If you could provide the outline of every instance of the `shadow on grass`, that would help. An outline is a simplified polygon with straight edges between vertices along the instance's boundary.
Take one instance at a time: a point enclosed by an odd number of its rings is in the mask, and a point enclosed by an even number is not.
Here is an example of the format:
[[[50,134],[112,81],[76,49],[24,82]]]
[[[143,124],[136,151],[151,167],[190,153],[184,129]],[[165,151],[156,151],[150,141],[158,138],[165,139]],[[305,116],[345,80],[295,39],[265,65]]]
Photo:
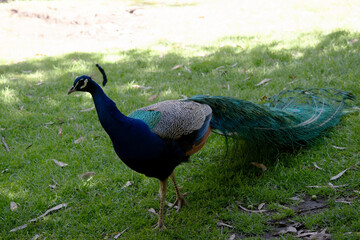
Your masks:
[[[34,156],[35,159],[52,158],[51,151],[57,151],[60,156],[68,156],[78,152],[83,147],[87,152],[81,156],[93,155],[89,159],[83,161],[102,163],[102,158],[112,150],[109,142],[104,146],[105,137],[94,111],[78,112],[83,108],[90,109],[93,105],[87,93],[67,97],[66,92],[72,85],[75,76],[93,74],[96,81],[101,82],[101,77],[94,65],[98,62],[105,70],[110,81],[104,89],[108,96],[116,102],[120,110],[127,114],[137,108],[150,104],[150,97],[158,95],[154,102],[199,94],[230,96],[261,103],[261,99],[275,94],[285,88],[308,87],[330,87],[354,92],[355,95],[360,95],[358,84],[360,69],[358,65],[360,44],[360,34],[338,31],[327,35],[318,33],[304,34],[304,39],[311,38],[314,44],[301,44],[301,38],[294,43],[277,41],[267,42],[259,42],[255,37],[230,37],[219,40],[224,43],[231,42],[221,47],[217,44],[205,47],[192,46],[184,47],[174,44],[164,43],[160,45],[169,49],[165,53],[159,50],[146,50],[114,51],[106,53],[73,53],[58,57],[46,57],[0,67],[0,98],[1,104],[0,133],[7,141],[11,149],[10,153],[0,152],[1,158],[8,159],[0,162],[0,172],[16,162],[12,170],[22,169],[29,156]],[[262,173],[253,166],[229,161],[225,162],[218,161],[224,156],[224,148],[219,137],[213,137],[208,143],[204,151],[195,156],[195,160],[178,168],[179,173],[194,177],[194,181],[202,182],[205,178],[206,184],[196,186],[190,199],[194,202],[200,198],[213,199],[209,204],[215,207],[225,207],[236,198],[244,198],[254,202],[282,199],[299,188],[281,183],[287,176],[275,176],[269,184],[267,178],[271,173]],[[89,135],[89,141],[80,146],[74,146],[74,136],[79,137],[83,134]],[[283,154],[270,166],[276,170],[279,162],[291,161],[292,155]],[[57,139],[58,129],[52,126],[62,122],[62,128],[68,131],[61,141]],[[14,198],[8,189],[3,194],[6,203]],[[265,78],[271,79],[267,85],[254,86]],[[36,141],[42,146],[27,149],[26,146]],[[266,189],[262,192],[254,179],[258,179]],[[25,199],[29,197],[29,193],[24,194],[16,197]],[[200,208],[204,201],[199,201],[193,208]],[[50,133],[43,127],[50,127],[53,138],[48,137]],[[5,179],[5,174],[1,174],[0,179]],[[140,86],[152,88],[146,90]],[[293,181],[302,181],[294,177]]]

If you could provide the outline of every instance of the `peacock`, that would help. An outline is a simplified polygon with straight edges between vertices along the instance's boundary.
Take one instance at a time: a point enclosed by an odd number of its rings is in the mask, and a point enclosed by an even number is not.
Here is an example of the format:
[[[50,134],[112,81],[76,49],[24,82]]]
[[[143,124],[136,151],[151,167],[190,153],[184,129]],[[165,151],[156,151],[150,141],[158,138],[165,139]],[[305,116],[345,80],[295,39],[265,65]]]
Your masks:
[[[190,156],[199,151],[205,144],[211,132],[221,134],[227,138],[240,139],[244,142],[260,146],[269,146],[280,149],[306,145],[321,134],[327,129],[335,126],[346,112],[349,105],[347,100],[353,100],[354,96],[348,92],[331,89],[308,89],[284,90],[277,95],[268,99],[264,105],[229,97],[198,95],[187,99],[162,101],[136,110],[127,116],[120,112],[115,103],[105,94],[103,90],[91,77],[84,75],[76,78],[68,94],[76,91],[89,92],[92,96],[100,123],[112,141],[113,147],[119,158],[129,167],[135,171],[159,180],[160,204],[159,216],[155,228],[164,229],[164,208],[168,179],[172,179],[176,192],[176,202],[171,206],[177,206],[177,212],[187,203],[175,180],[174,169],[180,164],[188,161]],[[107,79],[105,72],[100,66],[96,65],[103,76],[103,86],[105,86]]]

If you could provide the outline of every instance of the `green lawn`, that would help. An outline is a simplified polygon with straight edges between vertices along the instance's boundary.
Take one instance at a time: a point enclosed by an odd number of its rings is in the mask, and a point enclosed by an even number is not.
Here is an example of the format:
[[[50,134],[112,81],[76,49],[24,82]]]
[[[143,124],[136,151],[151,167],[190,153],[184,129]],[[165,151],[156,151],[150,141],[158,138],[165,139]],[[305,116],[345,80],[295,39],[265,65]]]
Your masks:
[[[284,89],[317,87],[324,88],[329,87],[350,91],[359,97],[360,61],[360,33],[352,30],[333,29],[332,31],[315,31],[274,35],[226,36],[210,44],[181,46],[174,43],[163,41],[144,48],[123,51],[115,49],[96,53],[73,53],[60,56],[38,58],[16,63],[6,63],[0,67],[0,135],[9,147],[9,153],[0,145],[0,239],[30,239],[39,234],[41,239],[108,239],[125,230],[120,239],[229,239],[234,233],[237,237],[255,239],[271,235],[277,222],[291,219],[303,225],[302,229],[318,232],[324,229],[335,239],[358,239],[360,226],[359,180],[360,176],[359,166],[353,167],[335,181],[329,179],[358,162],[360,157],[360,124],[358,111],[343,117],[339,125],[314,144],[293,153],[280,153],[273,162],[258,159],[269,168],[265,172],[238,157],[234,159],[225,159],[226,148],[223,137],[213,134],[202,151],[193,156],[191,161],[176,168],[177,179],[184,192],[190,192],[186,198],[189,205],[178,213],[169,209],[165,218],[167,230],[159,232],[152,229],[158,218],[149,212],[149,208],[159,209],[158,181],[132,171],[118,159],[106,134],[100,125],[89,94],[79,93],[67,96],[67,91],[72,85],[75,76],[92,74],[97,81],[101,83],[101,77],[93,63],[98,63],[106,70],[109,80],[104,90],[125,115],[137,108],[159,101],[201,94],[229,96],[261,103],[264,96],[269,97]],[[293,196],[302,199],[312,198],[327,203],[326,207],[315,213],[301,215],[291,208],[294,204]],[[51,213],[32,223],[27,222],[39,216],[52,207],[67,202],[67,207]],[[266,213],[249,213],[240,209],[238,205],[255,210],[260,203],[265,203]],[[175,201],[175,191],[170,183],[166,201]],[[339,188],[310,188],[306,186],[326,186],[330,182],[335,185],[347,185]],[[86,181],[79,176],[86,172],[95,172],[94,176]],[[51,159],[67,163],[66,167],[58,167]],[[11,212],[9,204],[13,201],[18,205],[18,209]],[[254,86],[265,78],[271,79],[266,85]],[[14,232],[9,231],[27,223],[27,228]],[[234,228],[220,227],[219,222],[229,224]],[[133,185],[122,187],[129,181],[133,181]],[[294,235],[288,234],[282,237],[287,239]],[[323,169],[315,169],[313,162]],[[57,185],[55,189],[50,188],[56,181]],[[145,89],[138,86],[152,87]],[[158,95],[153,101],[148,100]],[[82,137],[82,141],[74,143]]]

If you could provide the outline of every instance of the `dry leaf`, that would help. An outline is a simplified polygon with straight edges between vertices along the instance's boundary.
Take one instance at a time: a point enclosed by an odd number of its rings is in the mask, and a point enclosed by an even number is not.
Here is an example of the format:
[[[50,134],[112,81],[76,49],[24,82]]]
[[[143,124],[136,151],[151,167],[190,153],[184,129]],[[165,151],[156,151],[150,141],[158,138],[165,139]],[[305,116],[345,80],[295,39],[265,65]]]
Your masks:
[[[179,68],[183,66],[185,64],[177,64],[179,65],[175,65],[175,66],[170,69],[173,70],[174,70]]]
[[[165,202],[166,204],[169,208],[173,208],[177,210],[178,208],[178,206],[173,204],[174,203],[166,202],[168,201]]]
[[[159,95],[160,94],[156,94],[154,95],[149,97],[148,100],[149,101],[151,102],[155,100]]]
[[[60,127],[58,132],[58,136],[61,137],[62,135],[62,128]]]
[[[33,71],[31,70],[21,70],[22,73],[31,73]]]
[[[42,236],[38,234],[36,234],[32,239],[32,240],[36,240],[40,238]]]
[[[47,210],[44,214],[41,215],[36,218],[29,220],[29,222],[34,222],[45,216],[54,211],[56,211],[67,206],[67,203],[62,203],[64,204],[60,204],[52,208]]]
[[[19,109],[21,112],[24,108],[24,105],[23,105],[19,107]]]
[[[4,173],[8,171],[8,169],[5,169],[0,172],[3,173]]]
[[[226,227],[231,229],[235,228],[234,227],[225,223],[219,221],[218,223],[217,221],[217,225],[221,227]]]
[[[289,199],[295,201],[306,202],[303,200],[298,197],[292,197]]]
[[[351,204],[351,202],[349,201],[347,201],[343,199],[337,199],[339,200],[335,200],[335,202],[340,203]]]
[[[7,152],[10,152],[9,148],[6,142],[5,141],[4,137],[2,137],[1,140]]]
[[[85,138],[83,136],[74,141],[75,144],[79,144],[81,142],[85,140]]]
[[[34,85],[38,86],[43,84],[43,82],[41,81],[37,83]]]
[[[259,86],[264,84],[270,81],[272,79],[266,78],[254,86]]]
[[[23,225],[10,230],[10,232],[14,232],[25,228],[27,227],[27,224],[25,224]]]
[[[242,206],[238,203],[237,204],[239,207],[240,208],[245,211],[247,212],[254,213],[260,213],[268,211],[266,210],[250,210]]]
[[[121,232],[115,235],[114,238],[115,239],[119,238],[125,231],[129,229],[130,228],[127,228],[125,229]]]
[[[226,68],[224,66],[220,66],[216,68],[213,70],[217,71],[221,69],[222,69]]]
[[[10,202],[10,210],[13,211],[17,210],[18,209],[18,205],[14,202]]]
[[[80,178],[87,180],[93,177],[95,174],[94,172],[86,172],[82,174],[81,173]]]
[[[289,233],[297,233],[297,229],[296,228],[292,226],[288,226],[287,228],[280,231],[279,232],[280,236],[281,235]]]
[[[229,240],[235,240],[236,236],[237,235],[233,234],[229,237]]]
[[[322,186],[314,185],[312,186],[305,186],[308,188],[320,188],[329,187],[327,186]]]
[[[54,163],[61,167],[64,167],[68,165],[69,164],[58,161],[55,159],[51,159]]]
[[[157,216],[158,216],[158,214],[155,210],[154,208],[150,208],[148,211],[153,214]]]
[[[331,183],[327,184],[329,185],[323,186],[317,186],[319,185],[311,186],[305,186],[308,188],[323,188],[330,187],[334,189],[342,187],[348,186],[348,184],[340,185],[334,185]]]
[[[317,162],[313,162],[313,164],[316,169],[323,170],[323,168],[321,168],[315,163]]]
[[[261,210],[265,205],[265,203],[261,203],[260,205],[259,203],[258,210]]]
[[[348,186],[350,184],[336,185],[331,184],[333,183],[328,183],[329,186],[334,189]]]
[[[300,238],[309,239],[326,240],[331,239],[331,235],[330,234],[326,234],[326,229],[325,229],[319,233],[317,232],[307,232],[296,235],[295,237]]]
[[[344,170],[335,176],[334,176],[330,179],[331,181],[335,180],[339,178],[348,170],[350,169],[348,168]]]
[[[43,214],[36,218],[30,220],[27,222],[34,222],[45,216],[54,211],[56,211],[67,206],[67,203],[62,203],[64,204],[60,204],[48,210]],[[24,224],[24,225],[17,227],[11,230],[10,231],[10,232],[14,232],[25,228],[27,227],[27,224]]]
[[[267,167],[263,164],[255,162],[251,162],[251,164],[257,167],[263,169],[261,170],[266,171],[267,169]]]
[[[134,181],[127,181],[125,185],[121,187],[123,188],[122,189],[126,188],[132,185],[133,183],[134,185]]]
[[[312,237],[311,239],[316,239],[321,240],[321,239],[323,240],[332,238],[331,237],[331,236],[330,234],[326,234],[326,228],[319,233]]]
[[[91,107],[91,108],[79,110],[79,112],[86,112],[91,111],[95,109],[95,107]]]
[[[340,150],[343,150],[347,148],[345,147],[341,147],[333,145],[333,148]]]

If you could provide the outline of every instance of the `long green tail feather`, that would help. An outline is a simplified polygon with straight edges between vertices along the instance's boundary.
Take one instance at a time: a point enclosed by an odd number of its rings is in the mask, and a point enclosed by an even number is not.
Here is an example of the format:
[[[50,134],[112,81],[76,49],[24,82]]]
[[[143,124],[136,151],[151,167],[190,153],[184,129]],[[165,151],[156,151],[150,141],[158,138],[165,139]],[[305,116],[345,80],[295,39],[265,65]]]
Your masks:
[[[214,96],[195,96],[186,100],[188,100],[210,105],[213,111],[213,116],[211,122],[211,127],[227,137],[233,137],[242,139],[251,144],[264,144],[284,148],[300,145],[304,145],[320,135],[327,129],[336,125],[344,114],[344,110],[348,107],[346,100],[353,100],[354,96],[347,92],[335,90],[323,89],[311,89],[307,90],[291,90],[283,91],[277,95],[268,99],[265,104],[259,105],[251,102],[228,97]]]

